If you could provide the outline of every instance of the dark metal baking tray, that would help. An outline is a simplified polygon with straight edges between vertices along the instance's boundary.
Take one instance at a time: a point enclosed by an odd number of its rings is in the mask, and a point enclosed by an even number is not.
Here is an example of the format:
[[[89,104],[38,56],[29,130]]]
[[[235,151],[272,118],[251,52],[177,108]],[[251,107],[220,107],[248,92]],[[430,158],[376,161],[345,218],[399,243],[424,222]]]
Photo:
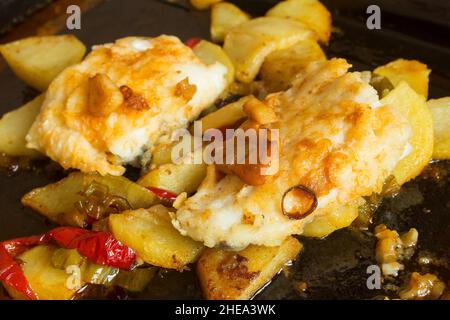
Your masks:
[[[432,98],[450,95],[450,43],[447,38],[450,33],[450,3],[443,1],[418,0],[410,1],[371,1],[330,0],[323,1],[332,12],[336,30],[326,51],[328,55],[347,58],[357,70],[369,70],[376,66],[400,57],[417,59],[427,63],[432,70],[430,94]],[[46,1],[9,1],[0,4],[0,29],[11,26],[8,32],[0,36],[0,43],[51,30],[65,33],[65,8],[70,4],[78,4],[83,8],[82,28],[74,33],[88,46],[112,41],[120,37],[133,35],[150,36],[162,34],[173,34],[185,39],[192,37],[209,38],[209,13],[193,10],[185,1],[117,0],[59,0],[39,10],[32,10]],[[305,246],[304,252],[288,271],[277,276],[256,298],[261,299],[367,299],[385,296],[395,297],[395,293],[387,288],[380,290],[368,290],[366,284],[366,267],[375,263],[374,252],[375,240],[369,230],[364,232],[352,229],[338,231],[323,240],[301,239]],[[411,271],[436,273],[448,283],[450,278],[450,161],[432,163],[423,175],[404,186],[397,197],[385,200],[375,215],[374,224],[383,223],[402,232],[414,227],[419,230],[419,245],[416,253],[406,265],[406,269],[394,284],[400,286]],[[11,175],[0,173],[0,240],[41,233],[52,227],[35,213],[21,206],[20,197],[33,188],[59,179],[63,173],[53,170],[51,166],[40,165],[39,170],[17,172]],[[195,299],[202,297],[193,271],[183,272],[162,271],[145,292],[134,297],[142,299]],[[15,77],[0,59],[0,112],[4,113],[20,105],[37,94]],[[382,29],[370,31],[365,27],[366,9],[369,4],[378,4],[382,10]],[[265,0],[236,0],[232,1],[254,15],[261,15],[277,1]],[[435,257],[436,264],[425,266],[417,264],[417,258],[422,255]],[[295,288],[298,281],[308,282],[307,292],[298,292]]]

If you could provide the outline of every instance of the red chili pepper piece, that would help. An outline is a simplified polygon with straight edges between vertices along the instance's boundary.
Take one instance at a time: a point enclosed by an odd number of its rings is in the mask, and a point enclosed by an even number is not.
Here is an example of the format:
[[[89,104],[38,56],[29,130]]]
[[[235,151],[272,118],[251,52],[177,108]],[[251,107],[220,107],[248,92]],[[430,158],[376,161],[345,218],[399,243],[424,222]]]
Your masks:
[[[148,189],[155,194],[158,198],[162,199],[166,199],[174,201],[177,197],[177,195],[176,194],[172,192],[167,190],[154,187],[149,187],[146,189]]]
[[[34,246],[51,242],[56,242],[59,246],[70,249],[76,249],[80,254],[96,264],[105,265],[117,268],[130,270],[133,266],[136,260],[136,255],[134,251],[117,240],[108,232],[94,231],[71,227],[61,227],[52,230],[45,234],[40,236],[33,236],[11,240],[0,243],[0,281],[10,286],[23,294],[30,299],[37,299],[28,282],[23,273],[22,269],[13,257],[29,249]]]
[[[78,252],[89,260],[97,264],[106,265],[117,268],[131,270],[136,259],[136,255],[134,251],[117,240],[108,232],[92,231],[78,228],[68,227],[61,227],[50,231],[47,235],[61,247],[72,249],[77,249]]]
[[[146,188],[148,189],[156,195],[161,201],[163,205],[168,206],[172,206],[177,197],[177,195],[167,190],[162,189],[154,187],[150,187]]]
[[[201,39],[197,37],[192,37],[194,38],[189,38],[189,39],[185,41],[185,45],[191,48],[192,50],[201,40]]]
[[[17,291],[21,293],[26,297],[31,300],[35,300],[38,298],[32,290],[19,265],[9,253],[2,244],[0,246],[0,281],[13,288]]]
[[[42,236],[33,236],[20,238],[6,241],[2,242],[3,246],[10,255],[14,257],[15,256],[20,254],[26,251],[32,247],[42,243],[43,239],[46,235]]]

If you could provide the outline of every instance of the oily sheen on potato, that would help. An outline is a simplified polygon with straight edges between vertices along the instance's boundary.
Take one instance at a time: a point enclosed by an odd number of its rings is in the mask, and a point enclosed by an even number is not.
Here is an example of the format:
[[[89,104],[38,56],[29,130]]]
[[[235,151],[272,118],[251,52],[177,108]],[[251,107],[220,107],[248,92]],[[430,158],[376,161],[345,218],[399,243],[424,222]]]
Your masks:
[[[27,148],[25,138],[30,128],[39,112],[44,98],[43,94],[37,97],[23,106],[8,113],[4,114],[0,120],[0,152],[3,152],[8,155],[13,156],[25,156],[36,157],[40,154],[35,150]]]
[[[274,247],[250,246],[241,252],[228,251],[221,249],[208,249],[204,252],[197,265],[197,272],[205,298],[212,300],[247,300],[252,298],[256,292],[274,277],[279,271],[285,267],[288,262],[295,259],[303,247],[295,238],[287,238],[280,246]]]
[[[392,106],[398,110],[409,122],[411,129],[411,136],[409,140],[408,151],[407,149],[402,160],[400,160],[393,172],[398,184],[401,185],[414,178],[419,175],[431,159],[433,151],[433,123],[430,111],[423,96],[417,93],[405,82],[402,82],[380,101],[383,104]]]
[[[0,46],[0,52],[16,75],[32,87],[41,91],[45,91],[54,78],[67,67],[81,61],[86,51],[86,47],[74,35],[63,35],[59,36],[48,36],[32,37],[23,39]]]
[[[109,217],[109,227],[115,238],[135,250],[138,256],[148,264],[165,268],[174,269],[182,271],[187,265],[196,261],[203,250],[203,244],[182,235],[173,227],[168,209],[160,205],[157,205],[147,210],[143,209],[116,214]]]

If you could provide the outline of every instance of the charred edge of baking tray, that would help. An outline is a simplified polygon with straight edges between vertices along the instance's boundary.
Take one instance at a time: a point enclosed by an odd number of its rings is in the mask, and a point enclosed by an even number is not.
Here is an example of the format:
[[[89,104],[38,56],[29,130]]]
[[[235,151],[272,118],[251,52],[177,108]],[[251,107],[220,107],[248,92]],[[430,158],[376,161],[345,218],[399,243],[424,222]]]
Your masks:
[[[14,26],[23,21],[37,11],[43,8],[55,0],[36,0],[30,1],[12,0],[0,4],[0,35],[4,34],[11,30]]]

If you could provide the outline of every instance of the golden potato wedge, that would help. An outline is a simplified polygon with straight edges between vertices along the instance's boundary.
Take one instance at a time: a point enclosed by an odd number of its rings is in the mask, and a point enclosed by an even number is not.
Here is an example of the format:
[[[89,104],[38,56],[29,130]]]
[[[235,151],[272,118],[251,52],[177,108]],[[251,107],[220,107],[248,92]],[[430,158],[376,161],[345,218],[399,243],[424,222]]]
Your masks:
[[[318,61],[322,61],[326,60],[326,56],[315,40],[305,40],[283,50],[275,51],[267,56],[261,68],[261,77],[265,85],[269,92],[274,92],[287,90],[291,85],[297,74],[301,73],[311,62]]]
[[[203,145],[202,137],[196,137],[193,135],[194,131],[194,125],[191,126],[191,132],[190,141],[184,141],[179,138],[178,140],[157,144],[152,151],[151,155],[150,168],[153,169],[161,165],[175,162],[172,158],[172,152],[176,152],[178,150],[172,150],[177,147],[182,143],[182,145],[187,147],[186,143],[190,142],[191,144],[190,149],[185,151],[189,151],[189,154],[185,155],[183,153],[179,153],[174,157],[185,156],[188,158],[191,156],[191,151]],[[177,158],[177,163],[182,159]],[[202,150],[196,150],[201,154]]]
[[[69,66],[81,61],[86,51],[86,47],[74,35],[61,35],[59,36],[49,36],[31,37],[13,42],[0,46],[0,52],[16,75],[30,86],[41,91],[45,91],[53,79],[63,70]]]
[[[376,68],[373,72],[374,74],[386,77],[394,86],[397,86],[400,82],[404,81],[408,83],[410,87],[420,94],[426,98],[428,97],[429,74],[432,71],[428,69],[427,65],[415,60],[398,59],[387,64],[383,66]]]
[[[69,289],[67,285],[67,281],[70,276],[66,271],[54,267],[51,262],[53,254],[58,248],[54,246],[46,245],[41,245],[27,251],[16,258],[22,262],[21,267],[23,271],[24,275],[33,291],[39,300],[69,300],[75,293],[77,289]],[[5,288],[13,299],[23,299],[20,293],[18,293],[14,290],[5,285]],[[80,278],[80,286],[85,285]]]
[[[326,213],[320,216],[315,217],[312,221],[305,226],[302,235],[307,237],[311,237],[322,238],[327,236],[335,231],[339,229],[345,228],[351,225],[354,220],[358,217],[359,213],[359,207],[364,203],[363,199],[359,199],[353,203],[340,207],[333,209]]]
[[[161,205],[158,205],[146,210],[142,209],[109,216],[109,227],[115,238],[136,251],[137,255],[147,263],[164,268],[175,269],[182,271],[187,265],[196,261],[203,250],[203,244],[182,235],[172,225],[168,209]]]
[[[230,59],[221,47],[208,41],[202,40],[192,49],[198,58],[199,57],[202,61],[208,65],[210,65],[218,62],[225,66],[227,70],[225,77],[228,85],[234,81],[235,73],[235,69],[233,64]]]
[[[154,187],[170,191],[176,194],[181,194],[182,192],[191,193],[195,192],[205,177],[206,173],[206,164],[182,164],[166,163],[150,171],[138,180],[138,184],[139,184],[145,187]]]
[[[426,103],[425,98],[417,93],[405,82],[400,82],[389,94],[380,101],[382,105],[390,105],[398,109],[403,116],[408,119],[410,125],[412,130],[412,135],[409,142],[411,147],[411,152],[398,163],[393,173],[399,185],[402,185],[408,181],[418,176],[431,159],[433,151],[433,125],[431,113]]]
[[[266,57],[271,53],[277,50],[281,50],[291,46],[300,41],[308,39],[315,39],[315,34],[302,23],[292,20],[274,17],[261,17],[244,23],[234,28],[225,36],[224,49],[235,66],[236,74],[236,78],[240,81],[246,83],[250,83],[257,75]]]
[[[179,142],[172,142],[174,143],[163,144],[157,145],[152,152],[151,157],[151,165],[158,166],[169,163],[172,163],[172,151],[173,147]]]
[[[443,159],[450,159],[450,97],[445,97],[445,98],[429,100],[428,105],[432,115],[434,131],[434,141],[433,158],[442,160]]]
[[[96,174],[85,174],[80,172],[76,172],[71,174],[66,178],[56,183],[32,190],[22,198],[22,204],[33,209],[55,223],[63,223],[61,217],[65,214],[69,214],[77,212],[76,203],[83,199],[82,194],[91,183],[95,182],[101,185],[107,186],[109,194],[126,199],[133,209],[143,208],[147,208],[157,203],[157,199],[155,195],[145,188],[131,181],[124,177],[112,176],[103,176]]]
[[[220,249],[206,249],[197,264],[197,273],[205,298],[212,300],[246,300],[250,299],[280,271],[290,261],[295,259],[303,247],[296,239],[291,237],[286,240],[278,247],[250,246],[244,250],[239,252],[228,251]]]
[[[251,19],[249,15],[233,4],[228,2],[222,2],[216,4],[212,6],[211,17],[211,26],[210,28],[212,40],[216,42],[223,42],[227,33],[233,28]]]
[[[197,9],[201,10],[209,8],[210,6],[214,4],[223,1],[221,0],[190,0],[191,4]]]
[[[186,143],[177,141],[167,144],[162,144],[156,147],[152,155],[150,166],[150,170],[141,177],[137,183],[147,188],[153,187],[170,191],[178,195],[184,192],[189,193],[195,192],[206,175],[206,163],[196,164],[191,161],[196,157],[202,157],[202,141],[198,140],[198,145],[196,147],[195,138],[191,136],[191,140],[187,150],[182,152],[190,152],[186,155],[182,154],[180,150],[173,150],[181,143],[184,147]],[[177,156],[184,156],[186,161],[183,159],[172,159]],[[193,148],[198,148],[193,155]],[[174,151],[177,155],[171,155]]]
[[[265,16],[276,17],[289,18],[297,20],[303,23],[317,33],[319,40],[323,43],[328,43],[331,34],[332,22],[331,14],[323,4],[316,0],[287,0],[279,3],[267,12]]]
[[[221,108],[214,112],[209,114],[201,119],[202,131],[204,132],[209,129],[215,128],[216,129],[220,129],[224,128],[231,127],[237,123],[238,121],[247,117],[247,114],[243,111],[243,107],[246,102],[250,99],[250,95],[242,98],[235,102],[229,104]]]
[[[3,152],[8,155],[13,156],[25,156],[36,157],[40,155],[37,151],[26,147],[26,142],[25,138],[30,128],[40,111],[41,106],[44,100],[45,95],[42,94],[23,106],[8,113],[4,114],[0,120],[0,152]]]

